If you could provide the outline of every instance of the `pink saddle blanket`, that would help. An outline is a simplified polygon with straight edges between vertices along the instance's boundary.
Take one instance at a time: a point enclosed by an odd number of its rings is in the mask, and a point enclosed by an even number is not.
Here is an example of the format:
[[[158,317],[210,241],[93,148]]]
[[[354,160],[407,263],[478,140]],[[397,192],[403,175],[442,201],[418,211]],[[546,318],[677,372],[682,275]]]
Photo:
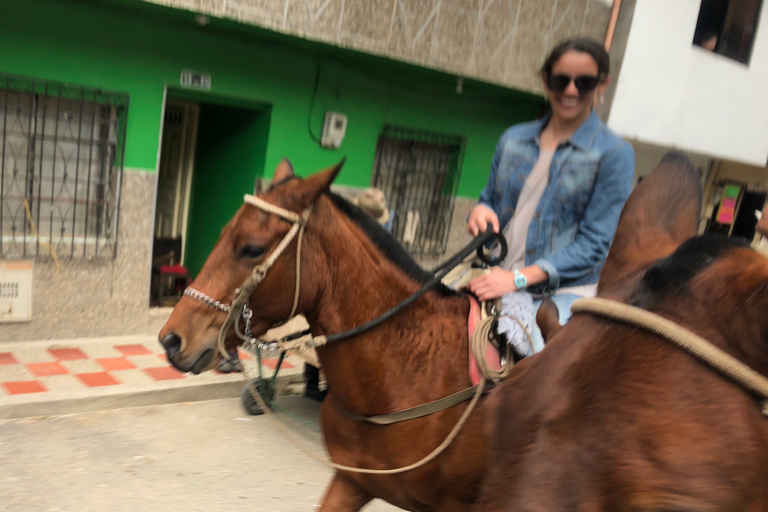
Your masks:
[[[469,373],[472,384],[475,385],[479,384],[482,376],[478,368],[477,362],[473,354],[471,347],[471,341],[473,337],[475,329],[481,318],[480,304],[474,296],[469,295],[470,307],[468,322],[468,329],[469,341],[468,345],[469,357]],[[501,368],[501,364],[499,352],[490,342],[486,342],[486,358],[488,366],[497,370]]]

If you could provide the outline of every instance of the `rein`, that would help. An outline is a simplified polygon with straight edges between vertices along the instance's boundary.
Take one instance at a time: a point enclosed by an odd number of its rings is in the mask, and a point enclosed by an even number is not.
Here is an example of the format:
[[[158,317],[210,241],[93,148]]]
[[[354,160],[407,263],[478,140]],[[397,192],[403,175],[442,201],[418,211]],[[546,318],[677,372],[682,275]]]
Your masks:
[[[639,308],[607,299],[593,298],[591,299],[577,299],[571,306],[572,314],[589,313],[636,326],[656,334],[697,358],[725,377],[760,399],[762,413],[768,417],[768,379],[737,359],[718,348],[700,336],[661,316]]]

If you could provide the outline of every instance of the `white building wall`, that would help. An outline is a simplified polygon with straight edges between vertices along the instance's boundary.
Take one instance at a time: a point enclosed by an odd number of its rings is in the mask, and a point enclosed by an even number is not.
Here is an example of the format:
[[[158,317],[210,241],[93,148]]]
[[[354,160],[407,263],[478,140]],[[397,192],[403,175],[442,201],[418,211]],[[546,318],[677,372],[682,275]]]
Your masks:
[[[637,0],[620,74],[608,122],[613,129],[627,138],[764,167],[768,158],[768,6],[763,6],[749,67],[692,45],[701,0]]]

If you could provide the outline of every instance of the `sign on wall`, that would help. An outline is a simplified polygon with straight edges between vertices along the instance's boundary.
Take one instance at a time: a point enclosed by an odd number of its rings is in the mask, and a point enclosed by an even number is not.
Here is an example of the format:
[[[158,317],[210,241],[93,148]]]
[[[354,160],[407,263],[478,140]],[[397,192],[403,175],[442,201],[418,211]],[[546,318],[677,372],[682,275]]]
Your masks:
[[[180,83],[182,87],[209,91],[211,87],[211,74],[188,70],[181,70],[181,76]]]

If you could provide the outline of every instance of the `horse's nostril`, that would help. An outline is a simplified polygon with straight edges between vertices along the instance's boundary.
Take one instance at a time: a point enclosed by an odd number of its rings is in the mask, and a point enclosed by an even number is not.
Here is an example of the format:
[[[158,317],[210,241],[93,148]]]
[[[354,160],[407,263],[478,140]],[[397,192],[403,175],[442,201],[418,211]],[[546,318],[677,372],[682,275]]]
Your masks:
[[[165,348],[168,358],[172,358],[181,348],[181,339],[176,333],[172,332],[164,336],[160,341],[161,345]]]

